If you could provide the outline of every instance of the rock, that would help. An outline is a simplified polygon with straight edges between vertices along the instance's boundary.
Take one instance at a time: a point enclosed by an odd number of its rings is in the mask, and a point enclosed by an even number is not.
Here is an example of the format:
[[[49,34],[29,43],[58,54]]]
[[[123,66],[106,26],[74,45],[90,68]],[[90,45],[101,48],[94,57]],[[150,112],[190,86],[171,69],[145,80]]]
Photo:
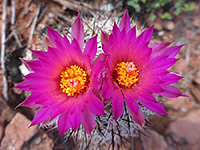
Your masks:
[[[192,94],[194,98],[197,103],[200,103],[200,89],[197,87],[193,86],[191,89],[191,94]]]
[[[176,62],[176,63],[174,67],[173,67],[176,72],[181,73],[184,75],[185,74],[187,65],[185,59],[181,58]]]
[[[195,49],[198,51],[200,51],[200,44],[197,44]]]
[[[137,150],[144,150],[142,148],[142,144],[140,139],[141,138],[137,137],[135,139],[134,137],[133,143],[134,141],[133,145],[134,143],[134,149]]]
[[[165,138],[156,132],[157,131],[152,130],[148,130],[144,133],[148,135],[147,136],[143,135],[141,135],[141,138],[143,150],[167,150],[167,146],[168,147],[164,139]]]
[[[114,8],[113,4],[109,3],[106,4],[100,7],[100,10],[107,11],[108,12],[113,10]]]
[[[42,130],[39,130],[37,126],[35,126],[28,128],[31,123],[31,121],[26,118],[26,117],[19,113],[17,113],[10,123],[7,126],[5,130],[5,135],[2,141],[2,150],[14,150],[12,149],[21,150],[48,150],[53,149],[54,143],[53,145],[53,140],[50,138],[49,138],[47,134],[42,132]]]
[[[14,150],[12,149],[20,150],[24,142],[29,140],[30,138],[34,136],[34,135],[37,131],[37,127],[36,126],[28,128],[28,126],[32,123],[26,117],[19,113],[17,113],[10,123],[11,124],[8,124],[5,130],[5,135],[2,141],[2,149],[5,150]]]
[[[6,103],[4,99],[1,97],[0,98],[0,141],[1,141],[4,131],[4,127],[7,123],[11,121],[11,120],[15,114],[15,112],[11,109],[10,108]]]
[[[26,143],[24,143],[22,148],[20,149],[25,150],[49,150],[53,149],[54,144],[52,139],[47,136],[47,134],[40,132],[37,133],[37,134]]]
[[[171,31],[172,30],[175,28],[175,23],[172,21],[164,21],[163,24],[164,29]]]
[[[4,129],[4,124],[0,123],[0,138],[1,140],[3,135]]]
[[[189,97],[180,97],[176,98],[171,98],[165,101],[164,103],[166,107],[166,108],[171,109],[177,111],[184,110],[188,110],[192,108],[193,108],[193,106]]]
[[[158,36],[164,36],[164,33],[166,33],[162,30],[158,32]]]
[[[192,23],[194,26],[199,27],[200,27],[200,21],[198,17],[194,17]]]
[[[200,123],[200,110],[193,110],[192,112],[188,113],[185,117],[179,118],[175,121],[170,124],[166,132],[166,135],[172,138],[173,141],[179,145],[184,145],[182,146],[189,145],[193,145],[197,143],[200,143]]]
[[[155,22],[154,26],[154,30],[155,29],[159,31],[163,29],[163,27],[161,23],[162,22]]]

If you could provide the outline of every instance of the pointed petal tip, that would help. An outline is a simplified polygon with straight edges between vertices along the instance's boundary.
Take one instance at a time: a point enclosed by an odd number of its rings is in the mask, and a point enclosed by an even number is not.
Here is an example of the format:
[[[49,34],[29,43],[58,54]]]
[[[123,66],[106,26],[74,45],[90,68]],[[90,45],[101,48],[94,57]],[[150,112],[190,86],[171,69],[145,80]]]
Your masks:
[[[15,111],[18,107],[23,106],[23,102],[19,104],[15,107]]]
[[[153,25],[149,28],[154,28],[155,25]]]
[[[51,28],[47,26],[46,26],[47,32],[47,34],[53,30],[55,30]]]
[[[144,132],[145,130],[144,131],[143,126],[138,125],[141,132]]]
[[[128,10],[127,8],[124,14],[124,16],[129,17]]]
[[[107,47],[108,44],[109,34],[108,34],[102,30],[101,31],[101,40],[102,46],[104,43]]]
[[[181,44],[183,45],[173,46],[176,48],[180,50],[184,45],[185,47],[185,44]]]
[[[80,13],[78,13],[78,15],[72,26],[71,39],[73,39],[71,40],[76,39],[81,49],[83,48],[84,42],[84,27],[80,17]]]
[[[117,120],[124,112],[124,104],[123,95],[121,91],[120,90],[116,90],[113,92],[112,101],[112,108],[114,117],[116,121],[117,121]]]
[[[167,111],[164,115],[168,116],[168,115]]]
[[[64,133],[65,132],[59,131],[59,137],[61,137]]]
[[[35,125],[37,125],[32,122],[28,127],[29,128]]]
[[[137,123],[141,131],[144,131],[143,126],[144,122],[140,122],[142,123]]]
[[[180,96],[186,97],[190,97],[188,95],[183,94]]]
[[[127,8],[126,11],[121,20],[119,26],[120,31],[124,30],[126,33],[130,30],[131,26],[130,28],[130,20]]]
[[[22,62],[25,61],[22,57],[19,57],[19,58]]]
[[[150,30],[150,32],[153,32],[154,28],[155,25],[153,25],[151,26],[145,30]]]
[[[80,18],[80,12],[78,10],[78,14],[77,18]]]

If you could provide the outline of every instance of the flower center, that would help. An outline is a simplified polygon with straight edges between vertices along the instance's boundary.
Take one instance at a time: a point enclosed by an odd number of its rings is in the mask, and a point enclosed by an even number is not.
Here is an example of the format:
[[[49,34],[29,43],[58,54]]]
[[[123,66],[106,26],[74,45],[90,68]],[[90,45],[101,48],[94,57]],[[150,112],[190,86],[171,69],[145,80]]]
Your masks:
[[[138,75],[139,69],[138,71],[133,62],[119,62],[121,63],[117,63],[114,69],[114,73],[113,71],[112,77],[116,83],[120,86],[121,86],[128,88],[132,88],[130,87],[135,86],[137,81],[139,80]]]
[[[69,96],[75,96],[73,95],[81,93],[86,89],[88,81],[87,78],[87,73],[83,69],[76,65],[72,65],[68,68],[67,66],[66,69],[66,70],[61,72],[60,77],[61,77],[60,84],[61,90]]]

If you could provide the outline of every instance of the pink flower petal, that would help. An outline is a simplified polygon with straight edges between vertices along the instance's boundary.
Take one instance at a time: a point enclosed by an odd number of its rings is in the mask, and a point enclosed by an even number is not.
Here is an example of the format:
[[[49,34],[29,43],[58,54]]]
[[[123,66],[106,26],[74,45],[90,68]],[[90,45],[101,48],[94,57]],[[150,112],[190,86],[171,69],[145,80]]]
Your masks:
[[[63,94],[60,90],[57,90],[49,92],[43,94],[39,97],[37,99],[36,104],[39,104],[45,106],[53,105],[58,104],[62,102],[67,99],[67,96],[64,92]]]
[[[84,42],[84,27],[80,18],[80,14],[78,12],[78,17],[77,18],[72,26],[72,30],[71,34],[72,36],[72,40],[76,39],[76,40],[78,43],[81,49],[83,48]]]
[[[91,112],[97,115],[104,115],[104,104],[100,101],[98,97],[97,97],[93,94],[91,93],[88,99],[88,107]]]
[[[172,98],[176,98],[180,96],[184,96],[186,95],[182,95],[184,94],[178,89],[173,86],[167,85],[166,86],[162,86],[160,87],[164,89],[164,92],[158,94],[160,95]]]
[[[104,44],[102,44],[102,48],[105,54],[106,52],[106,55],[109,51],[108,47]]]
[[[114,91],[114,87],[105,81],[105,83],[102,87],[102,96],[106,99],[112,98],[110,97],[112,96]]]
[[[89,56],[91,61],[93,60],[96,55],[97,49],[97,35],[87,41],[86,46],[84,51],[84,55],[85,55]]]
[[[22,59],[24,58],[19,58],[29,71],[33,71],[29,65],[28,64],[29,61],[27,60]]]
[[[55,40],[55,43],[56,49],[53,50],[57,50],[55,51],[59,54],[68,55],[70,54],[68,54],[71,50],[72,52],[70,42],[68,40],[64,35],[63,42],[62,44],[61,41],[59,41]]]
[[[134,114],[138,115],[139,110],[140,108],[137,102],[137,101],[132,98],[128,96],[129,97],[125,97],[125,100],[127,105],[132,112],[134,112]]]
[[[165,52],[167,47],[172,43],[170,42],[168,43],[156,43],[150,46],[152,49],[152,53],[151,58],[155,58],[155,57],[159,56]]]
[[[46,52],[42,51],[38,51],[36,50],[28,49],[31,50],[32,54],[33,52],[34,57],[38,59],[42,57],[45,57],[46,56]]]
[[[17,109],[17,108],[22,106],[32,108],[37,108],[41,106],[42,105],[35,104],[35,102],[31,102],[24,100],[23,102],[18,105],[17,105],[15,109]]]
[[[151,86],[150,89],[152,92],[158,94],[164,91],[165,90],[160,87],[161,86],[156,85],[158,86]]]
[[[125,57],[131,58],[132,62],[133,60],[136,66],[141,66],[145,65],[149,62],[151,49],[149,48],[148,47],[147,43],[140,44],[135,41],[134,44],[132,43],[133,44],[126,48],[130,49],[129,50],[129,52],[128,56]],[[117,52],[120,53],[122,52]]]
[[[59,66],[55,69],[60,69],[56,72],[59,72],[59,70],[62,71],[68,66],[69,66],[72,58],[71,58],[69,54],[70,54],[69,52],[65,51],[67,48],[71,50],[71,48],[66,46],[65,50],[63,49],[61,48],[63,47],[59,47],[60,50],[64,50],[61,52],[56,52],[60,54],[52,54],[54,53],[49,54],[49,57],[54,58],[54,60],[50,60],[52,59],[49,60],[55,65],[53,66]],[[55,49],[53,49],[57,51],[59,50]],[[55,56],[51,57],[51,55],[53,55]],[[52,51],[54,50],[50,48]],[[42,65],[44,66],[47,64]],[[71,56],[73,57],[72,54]],[[66,61],[67,60],[69,61]]]
[[[105,45],[108,45],[109,34],[108,34],[105,32],[101,31],[101,43]]]
[[[116,24],[115,22],[114,24],[112,32],[112,35],[116,38],[117,38],[120,32],[120,30]]]
[[[74,54],[78,55],[82,55],[82,51],[80,46],[77,40],[76,39],[72,40],[72,41],[71,45],[74,51]]]
[[[97,60],[96,58],[94,62],[93,63],[93,70],[92,71],[93,73],[98,75],[102,70],[104,66],[103,67],[105,59],[105,55],[104,54],[100,54],[97,58]]]
[[[39,124],[46,120],[50,118],[50,112],[52,111],[50,107],[43,107],[39,108],[39,109],[36,113],[34,117],[30,126],[35,126],[33,125]]]
[[[59,116],[58,123],[58,127],[60,134],[60,136],[66,132],[67,131],[68,131],[71,126],[69,119],[69,112],[67,109],[64,113]]]
[[[81,118],[81,112],[78,107],[79,106],[72,106],[71,111],[70,109],[69,116],[70,124],[71,124],[74,131],[75,133],[80,124],[82,116]]]
[[[71,108],[71,103],[70,105],[69,99],[66,98],[65,101],[61,102],[58,102],[58,104],[55,103],[52,107],[52,110],[54,111],[51,111],[50,116],[52,119],[56,118],[57,116],[64,113]]]
[[[100,61],[95,62],[95,64],[92,69],[91,80],[93,80],[93,82],[92,83],[95,89],[100,89],[102,80],[102,70],[104,66],[104,61],[98,60]]]
[[[136,26],[135,26],[129,30],[127,34],[127,43],[134,42],[136,38]]]
[[[166,111],[165,112],[165,108],[161,105],[163,104],[161,104],[157,102],[158,103],[152,103],[140,100],[141,104],[148,109],[154,112],[164,115],[168,115]]]
[[[32,93],[32,94],[28,96],[25,100],[16,107],[17,109],[19,106],[23,106],[31,108],[36,108],[40,106],[42,106],[34,103],[38,100],[37,99],[41,94],[36,93]]]
[[[148,43],[149,44],[153,34],[153,27],[155,26],[151,26],[151,27],[147,29],[141,34],[137,37],[136,43],[141,44]]]
[[[178,59],[174,58],[168,58],[164,57],[160,56],[162,57],[155,57],[155,58],[151,60],[149,64],[151,65],[151,68],[160,68],[167,69],[173,65],[175,64]]]
[[[127,33],[130,29],[130,21],[128,13],[128,11],[127,9],[123,17],[122,17],[119,27],[121,32],[123,30],[124,28]]]
[[[152,111],[163,115],[167,115],[167,113],[164,107],[158,102],[156,100],[152,95],[142,95],[139,97],[139,101],[143,106]]]
[[[91,135],[91,133],[95,126],[95,120],[94,116],[90,111],[88,108],[89,107],[86,107],[83,112],[82,114],[82,118],[81,122],[87,134]]]
[[[43,39],[45,47],[45,48],[50,47],[54,47],[54,45],[48,37],[47,38],[45,34],[44,37],[44,41]]]
[[[168,58],[173,58],[177,55],[180,50],[184,45],[179,45],[181,46],[174,46],[166,49],[166,50],[163,54],[163,55],[168,56],[170,57]]]
[[[66,54],[64,52],[60,53],[57,48],[48,47],[48,54],[50,60],[52,60],[48,63],[50,64],[50,63],[54,65],[55,66],[56,65],[58,67],[63,68],[63,64],[61,64],[61,60],[59,60],[63,57],[62,54]],[[44,59],[40,59],[43,60],[44,62]]]
[[[138,97],[139,99],[140,100],[141,100],[152,103],[158,103],[158,102],[153,96],[149,94],[150,95],[146,94],[143,94]]]
[[[173,73],[170,73],[168,74],[162,78],[162,81],[166,82],[163,84],[166,85],[174,83],[178,81],[184,77],[182,77]]]
[[[134,122],[138,124],[141,128],[143,127],[144,119],[145,118],[144,115],[140,109],[139,109],[137,114],[128,107],[128,110]]]
[[[41,93],[52,91],[56,89],[59,89],[60,87],[59,83],[58,85],[59,80],[57,79],[51,79],[33,78],[35,77],[35,73],[32,73],[25,76],[25,77],[31,84],[30,83],[29,87],[32,92],[33,90],[38,92]]]
[[[56,45],[54,44],[55,40],[61,41],[62,40],[62,36],[56,31],[49,27],[45,27],[47,28],[47,33],[50,40],[52,41],[53,45]]]
[[[31,85],[29,81],[25,80],[23,81],[16,86],[14,87],[21,90],[29,91],[33,91],[30,89],[30,85]]]
[[[28,70],[33,71],[37,70],[37,69],[41,68],[41,65],[39,61],[37,60],[25,60],[21,58],[20,60],[22,61]]]
[[[56,62],[55,58],[54,60],[50,58],[50,59],[43,58],[41,59],[40,60],[41,67],[34,70],[35,73],[37,70],[41,70],[38,72],[48,72],[48,76],[52,76],[56,77],[56,74],[57,76],[60,72],[61,71],[66,67],[64,66],[58,62]]]
[[[115,120],[116,122],[117,120],[124,112],[124,107],[123,96],[120,90],[115,90],[112,97],[112,105],[113,113]]]

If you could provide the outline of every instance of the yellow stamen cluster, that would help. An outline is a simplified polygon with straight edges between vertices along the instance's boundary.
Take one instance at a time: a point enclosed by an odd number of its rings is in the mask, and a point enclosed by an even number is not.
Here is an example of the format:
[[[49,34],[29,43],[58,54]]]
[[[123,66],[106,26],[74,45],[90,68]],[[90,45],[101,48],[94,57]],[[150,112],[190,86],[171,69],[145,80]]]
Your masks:
[[[61,77],[60,84],[61,90],[69,96],[74,96],[76,94],[82,93],[85,89],[87,86],[87,73],[83,69],[76,65],[72,65],[68,68],[67,66],[66,69],[66,70],[61,72],[60,77]]]
[[[132,88],[130,87],[135,86],[137,81],[139,80],[138,75],[139,69],[138,71],[133,62],[119,62],[121,63],[117,63],[114,69],[114,71],[112,77],[115,82],[120,86],[121,86],[128,88]]]

